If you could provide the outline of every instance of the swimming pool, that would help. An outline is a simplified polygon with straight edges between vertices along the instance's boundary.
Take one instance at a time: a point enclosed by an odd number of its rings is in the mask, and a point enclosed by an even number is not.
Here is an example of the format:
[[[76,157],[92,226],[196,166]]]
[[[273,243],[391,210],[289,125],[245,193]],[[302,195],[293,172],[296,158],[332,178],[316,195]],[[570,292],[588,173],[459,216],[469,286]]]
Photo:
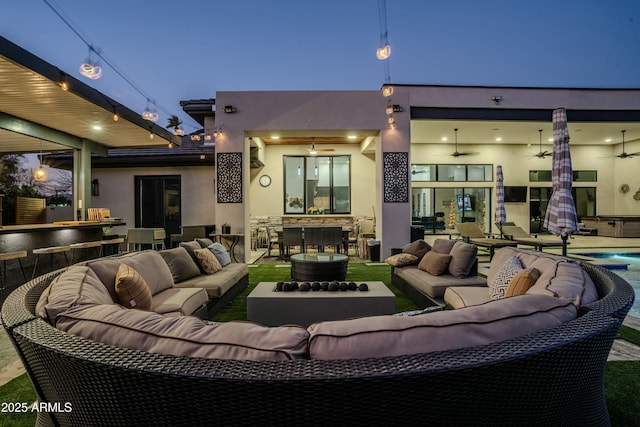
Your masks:
[[[628,281],[633,287],[635,291],[635,299],[634,304],[629,312],[629,315],[640,318],[640,252],[627,252],[625,253],[583,253],[579,255],[595,258],[609,260],[621,263],[628,264],[627,269],[623,269],[614,267],[609,269],[614,273]]]

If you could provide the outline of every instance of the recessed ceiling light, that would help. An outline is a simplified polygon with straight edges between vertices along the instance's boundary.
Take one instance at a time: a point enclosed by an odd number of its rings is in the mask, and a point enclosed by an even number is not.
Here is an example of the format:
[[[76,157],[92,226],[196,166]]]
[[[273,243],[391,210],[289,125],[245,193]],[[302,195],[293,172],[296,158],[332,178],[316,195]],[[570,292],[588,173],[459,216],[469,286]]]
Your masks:
[[[607,142],[607,143],[612,141],[612,139],[611,138],[607,138],[606,140],[605,138],[605,142]]]
[[[447,137],[443,137],[440,139],[444,142],[445,142],[449,139]]]
[[[555,140],[552,138],[548,138],[548,142],[552,142]]]
[[[280,138],[280,136],[276,135],[274,135],[270,137],[274,140],[279,140]]]
[[[501,137],[497,137],[496,140],[498,142],[502,141],[502,138]]]
[[[347,137],[348,139],[353,140],[357,138],[357,136],[355,135],[348,135]]]
[[[93,129],[98,131],[103,129],[102,128],[100,125],[93,125],[92,127]]]

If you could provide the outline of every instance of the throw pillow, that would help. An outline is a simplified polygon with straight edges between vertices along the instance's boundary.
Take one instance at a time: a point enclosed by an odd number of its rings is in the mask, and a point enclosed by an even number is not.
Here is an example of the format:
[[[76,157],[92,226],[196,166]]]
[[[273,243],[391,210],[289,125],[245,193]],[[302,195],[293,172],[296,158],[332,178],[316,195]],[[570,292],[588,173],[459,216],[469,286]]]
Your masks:
[[[427,252],[431,250],[431,246],[428,243],[421,239],[417,239],[419,240],[414,241],[403,247],[402,251],[403,253],[412,254],[416,256],[417,258],[421,259]]]
[[[202,248],[206,248],[215,242],[208,238],[196,238],[195,240],[201,247]]]
[[[185,247],[176,247],[178,248],[167,249],[159,252],[165,262],[166,262],[173,277],[174,283],[178,283],[200,275],[200,271],[197,265]]]
[[[208,246],[208,248],[215,256],[218,260],[221,266],[224,267],[232,262],[230,257],[225,247],[220,243],[216,242]]]
[[[203,270],[207,274],[213,274],[219,271],[223,268],[218,260],[214,254],[210,250],[205,248],[206,249],[198,249],[194,251],[196,257],[199,263]]]
[[[419,259],[417,256],[409,253],[402,253],[393,255],[385,259],[386,263],[394,267],[401,267],[417,263]]]
[[[433,244],[432,247],[432,251],[433,251],[444,254],[449,254],[457,241],[458,240],[444,239],[436,239]]]
[[[438,305],[434,305],[436,306],[430,306],[423,309],[401,312],[393,314],[395,316],[413,316],[425,314],[431,312],[440,311],[444,308]]]
[[[131,267],[125,264],[120,264],[116,275],[115,284],[115,290],[121,304],[127,308],[134,308],[142,310],[151,311],[152,307],[152,297],[150,289],[146,282],[138,272]]]
[[[434,251],[428,251],[425,255],[420,262],[418,266],[418,269],[425,271],[430,274],[436,276],[441,275],[447,271],[449,263],[451,259],[451,255],[438,253]]]
[[[514,276],[509,285],[505,293],[505,297],[510,297],[520,295],[524,295],[535,283],[540,276],[540,271],[535,268],[529,268],[521,271]]]
[[[490,289],[490,293],[492,300],[497,300],[505,297],[505,293],[511,281],[516,274],[523,270],[521,263],[517,256],[513,256],[507,259],[495,276],[493,283],[489,284]]]
[[[464,278],[468,276],[474,264],[477,257],[477,245],[467,243],[457,240],[450,252],[452,258],[448,268],[450,274],[456,278]]]

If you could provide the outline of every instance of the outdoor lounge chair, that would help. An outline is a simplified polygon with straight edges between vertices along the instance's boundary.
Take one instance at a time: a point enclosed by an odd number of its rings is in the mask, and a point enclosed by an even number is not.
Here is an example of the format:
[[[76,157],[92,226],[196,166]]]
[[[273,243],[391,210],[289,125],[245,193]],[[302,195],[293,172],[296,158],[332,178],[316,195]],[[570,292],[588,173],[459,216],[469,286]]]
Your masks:
[[[536,251],[541,251],[545,248],[554,247],[562,247],[563,245],[562,241],[548,238],[541,238],[537,235],[531,235],[519,226],[511,225],[502,225],[502,233],[507,239],[512,240],[523,246],[534,247]]]
[[[508,247],[509,246],[516,247],[518,243],[516,241],[496,238],[489,238],[479,227],[475,222],[467,222],[463,223],[457,223],[456,228],[465,242],[471,243],[479,247],[489,248],[490,259],[492,259],[496,248]]]

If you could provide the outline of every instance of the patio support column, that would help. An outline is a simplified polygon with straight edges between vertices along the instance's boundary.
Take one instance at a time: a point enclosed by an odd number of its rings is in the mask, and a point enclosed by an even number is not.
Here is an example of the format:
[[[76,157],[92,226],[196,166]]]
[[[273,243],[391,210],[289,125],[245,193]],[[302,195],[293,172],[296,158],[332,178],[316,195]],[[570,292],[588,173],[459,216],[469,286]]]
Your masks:
[[[79,220],[86,220],[86,210],[90,207],[91,195],[90,191],[91,171],[91,144],[86,140],[82,140],[82,147],[78,150],[74,150],[74,156],[73,179],[74,187],[73,191],[74,197],[74,211],[79,216]]]
[[[388,124],[384,124],[380,133],[380,142],[376,149],[376,168],[377,172],[376,185],[377,190],[376,211],[376,238],[381,240],[381,261],[391,255],[391,248],[401,247],[410,242],[411,209],[410,154],[410,109],[408,92],[396,87],[390,103],[399,105],[403,111],[394,112],[392,116],[395,121],[395,129]]]

